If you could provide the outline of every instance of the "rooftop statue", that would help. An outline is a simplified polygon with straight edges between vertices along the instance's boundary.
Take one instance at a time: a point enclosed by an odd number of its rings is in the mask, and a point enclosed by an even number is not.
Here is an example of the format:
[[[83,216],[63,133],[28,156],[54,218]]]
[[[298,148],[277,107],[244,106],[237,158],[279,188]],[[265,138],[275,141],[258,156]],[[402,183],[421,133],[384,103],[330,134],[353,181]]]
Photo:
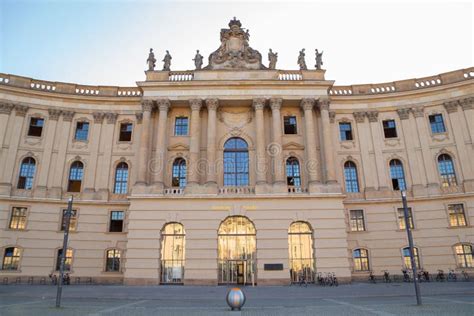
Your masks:
[[[278,56],[278,53],[275,53],[271,50],[273,49],[269,49],[268,57],[269,61],[269,69],[275,69],[276,67],[277,60]]]
[[[153,50],[151,47],[150,50],[149,55],[147,60],[148,66],[148,71],[153,71],[155,67],[156,60],[154,55]]]
[[[299,53],[298,60],[297,62],[300,68],[300,70],[307,70],[307,66],[305,60],[305,49],[303,48]]]
[[[203,69],[267,69],[262,63],[262,56],[258,51],[251,48],[248,43],[250,35],[248,30],[241,29],[241,22],[235,18],[229,22],[229,29],[221,29],[220,38],[221,43],[220,47],[209,56],[209,64]]]
[[[196,70],[200,70],[202,67],[203,61],[203,57],[199,52],[199,50],[197,50],[195,57],[193,60],[195,64]]]
[[[172,58],[168,50],[166,50],[166,54],[163,60],[164,64],[163,65],[163,71],[170,71],[171,61]]]
[[[322,50],[320,54],[318,51],[318,49],[316,49],[315,52],[316,55],[315,60],[316,58],[316,63],[315,68],[319,70],[320,70],[322,65],[323,65],[322,58],[323,52]]]

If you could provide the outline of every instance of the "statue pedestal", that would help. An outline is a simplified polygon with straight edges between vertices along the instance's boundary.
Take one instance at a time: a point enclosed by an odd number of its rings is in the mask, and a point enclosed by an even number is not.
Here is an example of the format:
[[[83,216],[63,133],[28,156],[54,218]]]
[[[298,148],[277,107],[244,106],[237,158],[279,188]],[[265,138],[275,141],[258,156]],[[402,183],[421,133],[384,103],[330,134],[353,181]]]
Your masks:
[[[303,76],[303,80],[319,80],[324,81],[325,79],[324,75],[325,75],[326,70],[320,69],[322,70],[301,70],[302,76]]]

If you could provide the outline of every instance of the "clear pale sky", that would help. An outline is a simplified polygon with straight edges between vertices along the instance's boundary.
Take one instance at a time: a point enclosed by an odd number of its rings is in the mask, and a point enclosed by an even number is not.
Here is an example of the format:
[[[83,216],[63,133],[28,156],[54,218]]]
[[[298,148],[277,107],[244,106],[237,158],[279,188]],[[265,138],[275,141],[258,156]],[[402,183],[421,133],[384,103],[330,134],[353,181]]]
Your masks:
[[[370,2],[361,3],[333,1],[307,2],[274,2],[218,1],[213,2],[195,1],[85,1],[0,0],[0,72],[15,74],[39,79],[97,85],[117,85],[134,86],[136,81],[144,80],[144,72],[149,48],[154,48],[159,68],[166,49],[173,55],[171,70],[192,70],[195,50],[199,48],[207,63],[207,56],[219,47],[219,29],[226,27],[231,17],[236,16],[250,32],[250,46],[262,52],[264,64],[268,65],[267,52],[270,47],[279,54],[277,69],[297,69],[297,56],[300,48],[306,48],[306,61],[309,67],[314,68],[314,48],[324,50],[323,61],[327,79],[336,80],[336,85],[390,81],[425,76],[473,66],[473,5],[471,1],[463,2],[425,1],[421,2],[403,1],[394,3]]]

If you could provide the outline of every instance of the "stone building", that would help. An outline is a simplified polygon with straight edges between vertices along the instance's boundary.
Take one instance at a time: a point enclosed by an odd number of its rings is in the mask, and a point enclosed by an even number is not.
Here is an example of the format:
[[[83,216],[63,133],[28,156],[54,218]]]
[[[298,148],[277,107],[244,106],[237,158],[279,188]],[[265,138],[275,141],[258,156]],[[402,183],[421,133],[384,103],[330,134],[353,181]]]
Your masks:
[[[236,19],[231,21],[228,29],[221,29],[221,46],[209,56],[209,65],[192,71],[154,71],[154,64],[137,87],[89,86],[40,80],[0,73],[0,277],[3,282],[43,282],[57,270],[63,237],[63,216],[69,196],[74,196],[70,241],[65,261],[73,282],[123,282],[127,284],[226,284],[230,283],[287,284],[303,274],[310,282],[316,273],[334,272],[342,282],[367,277],[370,270],[379,276],[384,269],[398,275],[403,267],[409,266],[405,225],[401,212],[400,190],[407,191],[418,265],[433,273],[440,269],[472,272],[474,236],[474,68],[457,70],[430,77],[375,84],[337,86],[325,77],[325,70],[289,70],[269,69],[262,64],[262,55],[248,45],[248,34]]]

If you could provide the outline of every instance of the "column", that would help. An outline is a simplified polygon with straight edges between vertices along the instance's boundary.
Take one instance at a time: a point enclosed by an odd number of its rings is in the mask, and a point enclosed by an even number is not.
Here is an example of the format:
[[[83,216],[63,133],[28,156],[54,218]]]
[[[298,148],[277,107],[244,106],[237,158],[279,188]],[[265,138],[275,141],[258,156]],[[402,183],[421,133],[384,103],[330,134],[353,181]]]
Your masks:
[[[369,120],[370,127],[375,157],[375,161],[377,173],[378,183],[378,190],[389,190],[387,174],[385,170],[385,162],[382,150],[382,138],[383,132],[380,127],[378,120],[378,111],[371,110],[367,112],[367,116]]]
[[[191,109],[190,128],[190,135],[189,158],[189,162],[187,170],[188,172],[188,179],[187,184],[190,186],[194,186],[199,185],[200,180],[199,175],[198,164],[200,156],[200,135],[201,125],[200,114],[200,110],[202,106],[202,99],[193,99],[189,101]]]
[[[88,137],[90,145],[90,156],[88,165],[86,171],[84,186],[84,192],[92,193],[95,192],[95,182],[98,159],[99,146],[100,147],[102,123],[104,118],[104,113],[98,112],[94,112],[93,115],[94,121],[89,134]]]
[[[264,111],[266,100],[263,98],[259,98],[257,99],[253,99],[252,105],[255,111],[256,145],[256,182],[257,186],[266,184],[266,177],[267,169],[266,171],[265,147],[264,119]]]
[[[377,185],[376,175],[373,169],[374,161],[369,153],[372,149],[370,137],[370,132],[368,126],[365,122],[366,112],[362,111],[358,111],[353,113],[354,118],[356,122],[358,135],[357,140],[359,142],[360,148],[362,168],[364,170],[358,170],[359,177],[363,176],[365,184],[365,188],[362,187],[363,182],[359,181],[360,189],[361,192],[368,191],[374,191]]]
[[[315,104],[315,100],[311,98],[302,99],[300,105],[304,112],[305,122],[305,137],[306,141],[305,148],[307,159],[305,164],[307,173],[309,177],[309,185],[310,193],[312,189],[311,186],[319,185],[321,181],[320,178],[320,172],[318,172],[319,166],[317,159],[316,145],[315,138],[316,137],[315,132],[313,116],[313,108]]]
[[[470,97],[470,98],[463,99],[459,101],[464,113],[465,120],[466,120],[469,132],[471,144],[474,144],[474,97]]]
[[[100,147],[102,150],[102,155],[98,163],[98,174],[99,172],[98,180],[96,186],[96,190],[100,193],[97,196],[98,199],[108,199],[109,189],[110,185],[109,184],[111,170],[112,148],[115,142],[114,133],[116,129],[116,122],[118,117],[118,113],[107,112],[109,113],[105,113],[106,124],[102,127],[101,139],[102,141]]]
[[[143,100],[141,106],[142,104],[142,126],[140,138],[138,158],[138,162],[137,179],[136,184],[142,186],[147,185],[147,170],[150,152],[149,151],[150,145],[150,141],[151,113],[153,109],[154,105],[152,100]]]
[[[164,170],[166,154],[167,151],[166,146],[166,135],[167,119],[168,111],[170,107],[170,101],[167,99],[158,99],[157,102],[159,113],[157,138],[155,154],[153,166],[152,171],[154,175],[153,179],[153,185],[156,191],[161,191],[163,188],[164,178]]]
[[[320,111],[321,115],[322,127],[323,137],[324,151],[326,175],[326,182],[329,184],[333,184],[337,182],[335,172],[334,159],[334,155],[331,138],[331,130],[329,112],[329,100],[323,99],[318,101]]]
[[[287,185],[285,181],[285,173],[283,157],[282,146],[282,131],[281,112],[282,98],[271,98],[270,101],[270,105],[272,112],[272,122],[273,138],[272,136],[273,143],[269,150],[270,156],[271,154],[273,158],[274,186],[285,186],[285,190]],[[264,128],[261,128],[263,134]]]
[[[15,118],[15,116],[10,116],[14,106],[13,104],[4,102],[0,102],[0,166],[5,166],[6,162],[7,149],[3,149],[4,145],[7,145],[7,133],[12,131],[11,125]],[[1,170],[4,168],[0,168],[0,182],[3,177],[2,173],[6,170]],[[10,123],[10,129],[8,127]]]
[[[60,198],[61,196],[63,187],[62,187],[65,168],[67,149],[69,141],[70,132],[71,124],[73,117],[75,113],[72,111],[62,110],[62,121],[59,134],[64,136],[59,138],[58,150],[54,164],[54,168],[50,174],[50,177],[52,177],[52,189],[50,193],[52,197]],[[70,166],[66,166],[67,169]]]
[[[61,113],[61,110],[57,109],[49,109],[48,111],[49,115],[46,127],[45,144],[41,162],[38,169],[38,178],[36,187],[35,192],[35,196],[40,197],[45,197],[46,195],[48,177],[49,171],[51,164],[52,151],[55,138],[57,134],[57,123]]]
[[[217,109],[219,105],[218,99],[206,99],[206,104],[208,112],[207,141],[207,159],[208,169],[207,174],[206,185],[213,186],[217,186],[216,160],[216,135]]]

